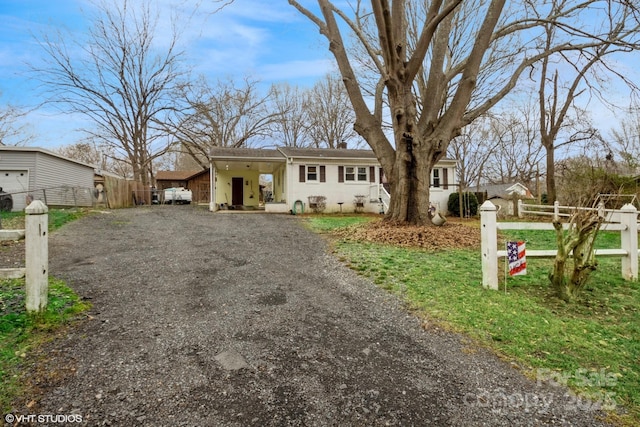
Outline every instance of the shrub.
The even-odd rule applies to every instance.
[[[308,198],[309,202],[309,206],[315,213],[319,213],[325,210],[326,206],[326,197],[324,196],[309,196]]]
[[[474,193],[466,192],[462,194],[463,198],[463,208],[465,217],[469,217],[477,215],[478,211],[478,201],[476,196]],[[460,217],[459,193],[451,193],[448,200],[447,208],[451,215]]]
[[[355,212],[359,212],[357,213],[363,212],[367,196],[365,195],[355,195],[354,198],[354,203],[355,209],[354,207]]]

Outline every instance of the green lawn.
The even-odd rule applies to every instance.
[[[528,258],[527,276],[509,277],[506,282],[502,276],[499,291],[484,290],[481,285],[480,250],[451,250],[435,252],[344,240],[333,241],[334,253],[353,269],[370,278],[378,285],[399,296],[424,315],[450,329],[463,332],[507,358],[518,363],[533,378],[567,378],[567,384],[583,396],[604,397],[605,403],[624,407],[630,415],[616,418],[622,424],[637,425],[640,421],[640,287],[638,282],[627,282],[621,279],[619,258],[603,258],[579,300],[570,305],[552,296],[547,276],[552,266],[552,259]],[[553,231],[513,231],[504,231],[501,240],[525,240],[530,249],[554,249],[555,239]],[[308,219],[311,229],[326,233],[349,222],[346,218],[336,218],[333,228],[330,217]],[[609,248],[619,246],[619,234],[602,231],[597,248]]]
[[[51,278],[49,282],[48,305],[44,312],[37,314],[27,314],[24,307],[25,291],[24,279],[14,280],[0,280],[0,412],[7,413],[10,407],[11,402],[21,391],[23,386],[20,381],[21,368],[22,362],[29,352],[51,337],[55,330],[75,317],[80,313],[88,309],[89,304],[80,300],[76,294],[61,281]]]
[[[49,279],[48,306],[44,312],[36,314],[27,314],[25,308],[25,279],[11,280],[0,280],[0,413],[7,413],[13,400],[24,390],[20,380],[22,364],[30,352],[49,339],[58,328],[67,323],[89,308],[89,304],[80,300],[78,296],[63,282],[54,278]],[[49,230],[52,231],[88,213],[85,209],[51,209],[49,213]],[[1,212],[0,216],[2,220],[2,227],[6,229],[24,229],[24,212]]]
[[[65,224],[88,214],[89,212],[87,209],[79,208],[59,209],[55,208],[53,209],[49,209],[48,215],[49,231],[53,231]],[[25,225],[25,213],[21,211],[19,212],[0,212],[0,218],[3,229],[24,229]]]

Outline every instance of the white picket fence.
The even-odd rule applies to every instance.
[[[48,301],[48,208],[41,200],[34,200],[25,209],[25,230],[0,230],[0,240],[14,240],[25,239],[25,268],[8,268],[0,269],[0,278],[25,278],[26,290],[26,309],[30,312],[37,312],[45,309]]]
[[[561,206],[557,203],[552,207],[540,205],[524,205],[519,201],[519,216],[529,213],[541,215],[549,215],[554,218],[569,216],[572,210],[591,210],[598,211],[599,215],[605,219],[601,227],[602,231],[619,231],[621,235],[621,248],[609,249],[595,249],[595,256],[606,256],[621,257],[621,275],[627,280],[638,280],[638,227],[637,218],[638,212],[634,205],[627,204],[618,210],[605,209],[601,206],[597,208],[580,208]],[[486,201],[480,206],[481,218],[481,242],[483,287],[498,290],[498,260],[507,256],[506,250],[498,250],[497,239],[498,230],[550,230],[555,232],[552,222],[545,223],[535,222],[497,222],[497,208],[490,201]],[[555,257],[558,249],[546,250],[534,250],[526,249],[526,257]],[[568,224],[562,224],[566,230]]]

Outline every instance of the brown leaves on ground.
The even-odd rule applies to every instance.
[[[480,230],[476,227],[459,223],[448,222],[441,226],[422,226],[392,223],[388,221],[378,220],[341,229],[336,233],[340,236],[347,239],[386,244],[405,247],[416,247],[431,250],[463,248],[476,248],[480,246]]]

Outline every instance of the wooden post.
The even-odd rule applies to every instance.
[[[26,310],[29,312],[38,312],[42,311],[46,308],[48,300],[48,208],[41,200],[35,200],[24,209],[26,214],[25,221],[25,238],[26,272],[25,276],[26,288]]]
[[[621,272],[624,279],[634,281],[638,280],[638,242],[637,209],[632,204],[626,204],[621,208],[620,223],[627,226],[621,233],[621,245],[623,250],[627,251],[627,255],[622,257],[621,264]]]
[[[487,200],[480,206],[481,218],[481,243],[482,261],[483,287],[491,289],[498,290],[498,268],[497,245],[497,210],[494,204]]]

